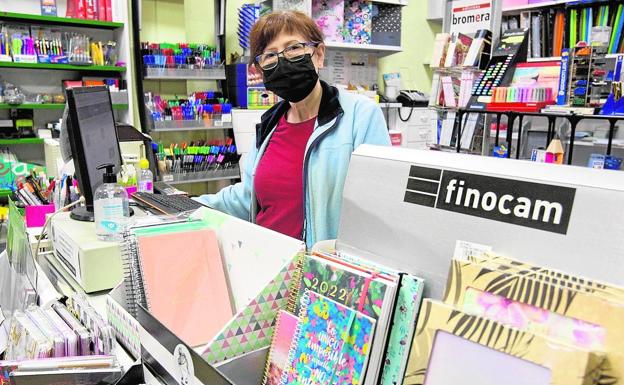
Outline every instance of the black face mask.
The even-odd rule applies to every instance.
[[[311,93],[318,81],[318,75],[311,59],[311,55],[306,54],[304,58],[297,62],[291,62],[282,57],[278,57],[278,64],[276,68],[269,70],[264,70],[263,75],[263,79],[266,89],[273,92],[286,101],[296,103],[304,99]]]

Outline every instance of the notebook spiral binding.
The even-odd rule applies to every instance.
[[[276,332],[279,328],[279,324],[281,319],[278,312],[275,323],[272,336],[268,354],[267,356],[265,368],[261,384],[266,385],[268,381],[270,369],[270,365],[272,361],[271,356],[273,352],[272,350],[276,340]]]
[[[143,283],[138,244],[136,236],[131,229],[126,229],[123,233],[123,239],[120,245],[124,274],[126,300],[129,312],[132,316],[136,318],[139,304],[149,309],[145,293],[145,289]]]
[[[301,322],[298,322],[294,332],[290,349],[288,356],[287,365],[284,369],[280,383],[280,385],[288,385],[288,375],[291,370],[290,366],[293,361],[295,357],[294,356],[297,349],[294,345],[299,338],[301,333]],[[304,292],[300,298],[301,306],[299,312],[299,320],[303,319],[307,312],[308,307],[310,303],[309,293],[309,289],[306,288]]]
[[[301,290],[302,281],[303,273],[303,267],[305,259],[304,253],[299,253],[295,258],[294,262],[296,265],[292,275],[290,283],[290,287],[288,293],[289,296],[287,305],[285,310],[291,313],[294,313],[297,307],[298,298]]]

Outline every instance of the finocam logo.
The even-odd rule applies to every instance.
[[[455,171],[411,166],[404,202],[406,202],[488,219],[566,235],[576,190],[572,188],[465,173]]]

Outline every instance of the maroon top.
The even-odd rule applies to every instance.
[[[275,130],[256,170],[254,184],[257,199],[260,209],[256,217],[256,223],[262,226],[298,239],[302,239],[304,215],[303,198],[303,164],[306,145],[314,129],[316,117],[300,123],[288,123],[284,115],[279,121]]]

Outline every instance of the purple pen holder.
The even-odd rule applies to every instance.
[[[33,206],[25,206],[25,214],[26,226],[29,228],[36,227],[40,227],[44,226],[46,219],[46,215],[50,214],[55,212],[54,204],[47,204],[49,205]]]

